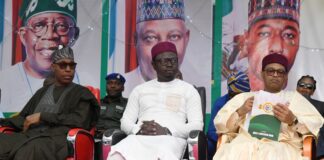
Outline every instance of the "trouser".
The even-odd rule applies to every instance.
[[[45,136],[29,137],[24,134],[20,133],[4,134],[0,132],[0,159],[28,160],[42,159],[51,160],[64,160],[67,156],[68,153],[67,148],[66,136],[51,136],[53,137]]]
[[[26,135],[18,133],[9,133],[11,134],[4,133],[0,133],[0,159],[3,160],[8,159],[10,153],[12,149],[18,145],[19,145],[19,142],[22,142],[28,139],[28,137]]]
[[[96,143],[95,141],[95,155],[94,153],[95,160],[103,160],[103,156],[102,153],[103,155],[102,150],[102,142],[101,141],[97,141]]]

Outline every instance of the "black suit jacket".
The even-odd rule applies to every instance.
[[[307,99],[309,100],[311,104],[313,104],[318,111],[322,116],[323,118],[324,116],[324,102],[320,101],[310,98]]]

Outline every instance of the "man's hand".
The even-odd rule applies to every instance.
[[[35,124],[39,124],[40,122],[40,113],[34,113],[34,114],[27,116],[24,122],[23,131],[23,132],[27,131],[30,126],[30,125]]]
[[[274,106],[273,110],[275,117],[279,119],[281,122],[286,123],[289,125],[293,124],[294,121],[296,117],[291,111],[288,107],[288,105],[286,105],[278,103],[278,104]]]
[[[155,122],[153,121],[155,120],[150,120],[152,121],[143,121],[143,125],[142,123],[141,128],[139,132],[137,133],[140,135],[166,135],[168,134],[167,130],[168,131],[165,127],[163,127],[159,124]]]
[[[236,110],[236,111],[240,117],[243,116],[252,110],[253,103],[254,99],[254,97],[249,97],[251,98],[248,98],[240,108]]]

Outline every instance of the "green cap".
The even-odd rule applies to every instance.
[[[77,15],[77,0],[23,0],[23,3],[20,9],[19,15],[20,17],[23,21],[25,24],[29,19],[30,17],[43,13],[59,13],[63,14],[72,18],[75,23],[76,23]]]

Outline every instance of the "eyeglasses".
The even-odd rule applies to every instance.
[[[178,61],[178,59],[176,58],[164,58],[160,59],[156,59],[154,60],[164,66],[169,65],[167,64],[171,63],[171,65],[173,65],[177,63]]]
[[[264,70],[268,76],[274,76],[275,74],[275,72],[278,77],[282,77],[288,73],[284,70],[278,69],[280,70],[270,69],[272,68]]]
[[[37,22],[31,25],[26,27],[27,28],[31,30],[35,35],[39,37],[45,35],[48,30],[50,24],[52,27],[53,31],[57,33],[60,36],[64,36],[68,34],[70,30],[70,28],[75,28],[75,26],[69,24],[64,22],[52,23],[48,23],[45,21],[39,21],[41,22]]]
[[[53,63],[57,65],[58,65],[61,70],[62,68],[62,70],[67,68],[68,65],[69,67],[69,68],[74,70],[76,67],[77,63],[73,62],[69,63],[62,62],[60,63]]]
[[[314,85],[314,84],[305,83],[303,82],[299,82],[298,84],[298,88],[299,87],[307,89],[313,90],[315,86]]]

